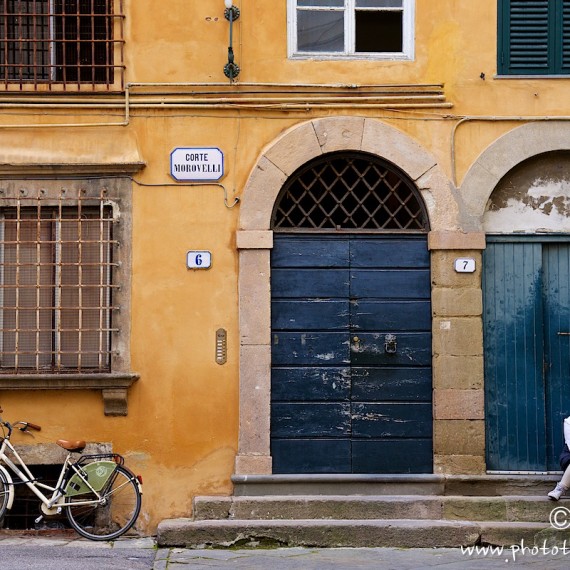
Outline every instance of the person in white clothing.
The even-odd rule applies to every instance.
[[[563,425],[565,445],[560,457],[560,466],[564,472],[562,478],[553,490],[548,493],[548,497],[552,500],[558,501],[564,493],[570,488],[570,416],[564,419]]]

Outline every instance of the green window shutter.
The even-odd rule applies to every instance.
[[[500,41],[499,66],[499,73],[506,74],[545,74],[550,73],[550,50],[549,46],[550,28],[550,8],[551,0],[501,0],[501,6],[499,22],[500,26],[499,35]]]
[[[499,23],[498,38],[498,74],[540,75],[557,74],[570,74],[570,0],[499,0],[498,19]]]
[[[563,0],[561,9],[562,13],[560,18],[561,26],[560,34],[561,40],[561,47],[560,52],[561,62],[560,64],[562,73],[566,74],[570,74],[570,0]]]

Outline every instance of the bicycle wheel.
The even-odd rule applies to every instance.
[[[6,477],[2,471],[0,471],[0,528],[2,528],[2,521],[6,512],[8,504],[9,496],[9,486],[8,481]]]
[[[101,493],[103,500],[98,503],[70,505],[66,507],[66,515],[71,525],[80,535],[92,540],[113,540],[128,531],[134,524],[139,514],[142,502],[140,490],[134,474],[124,466],[117,466],[113,475]],[[90,491],[83,494],[70,497],[69,502],[79,503],[92,500],[97,501],[95,494]]]

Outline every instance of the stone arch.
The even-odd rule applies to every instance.
[[[378,120],[359,117],[329,117],[305,122],[294,126],[265,148],[251,172],[242,196],[237,244],[239,252],[240,398],[240,417],[238,451],[235,468],[236,475],[268,474],[272,472],[270,452],[270,376],[271,372],[270,319],[270,253],[273,235],[270,229],[271,216],[276,198],[287,179],[301,166],[310,160],[326,153],[338,151],[364,151],[389,161],[408,175],[418,188],[426,205],[432,231],[458,229],[459,212],[452,185],[439,166],[434,156],[406,134]]]
[[[491,195],[503,177],[519,164],[538,155],[559,151],[570,150],[570,123],[559,121],[547,121],[529,123],[516,128],[502,136],[485,149],[469,169],[461,186],[460,191],[465,207],[463,218],[463,228],[467,231],[482,231],[483,225],[483,218]]]
[[[457,229],[458,208],[452,186],[433,155],[405,133],[378,120],[354,117],[335,117],[314,120],[294,126],[264,150],[252,171],[244,189],[240,211],[240,230],[259,231],[269,230],[271,214],[276,197],[288,177],[306,162],[323,154],[337,151],[350,150],[367,152],[383,158],[391,162],[403,171],[415,182],[426,204],[432,231]],[[446,208],[436,209],[436,204],[445,204]]]

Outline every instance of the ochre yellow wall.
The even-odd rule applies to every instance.
[[[218,147],[224,152],[226,169],[224,180],[230,205],[241,192],[261,151],[285,130],[302,121],[321,116],[356,115],[380,118],[411,136],[432,153],[451,179],[451,131],[461,116],[564,115],[567,98],[565,81],[496,79],[496,0],[417,0],[414,62],[287,60],[286,1],[267,0],[235,0],[242,13],[235,30],[236,61],[241,66],[240,82],[287,83],[418,84],[443,83],[446,100],[454,104],[452,109],[393,111],[377,109],[337,109],[284,112],[279,110],[251,111],[203,109],[132,109],[127,131],[135,138],[146,167],[136,175],[133,186],[131,362],[140,379],[129,391],[128,417],[104,417],[100,392],[3,392],[0,397],[7,419],[26,419],[44,426],[36,441],[43,443],[62,437],[80,437],[92,441],[112,442],[114,450],[127,456],[127,464],[144,477],[144,531],[152,533],[162,518],[189,515],[193,495],[229,494],[238,434],[238,352],[239,348],[236,233],[240,208],[226,209],[222,188],[214,186],[187,187],[169,177],[169,155],[173,148],[187,146]],[[171,1],[125,0],[127,82],[225,82],[222,69],[227,59],[228,22],[223,18],[223,0]],[[497,137],[520,123],[487,120],[463,124],[456,133],[458,182],[476,158]],[[38,124],[49,122],[122,121],[122,110],[94,110],[92,116],[69,110],[44,118],[22,106],[15,114],[0,114],[0,131],[5,124]],[[188,271],[184,263],[187,250],[211,250],[214,262],[210,270]],[[228,363],[215,364],[215,332],[220,327],[228,330]],[[39,148],[34,130],[14,129],[22,147]],[[49,131],[55,137],[73,137],[80,129],[55,127]],[[109,136],[107,127],[88,127],[97,141]],[[164,84],[155,90],[170,93],[175,88]],[[180,96],[189,98],[190,87],[180,87]],[[28,444],[31,439],[19,434],[13,439]]]

